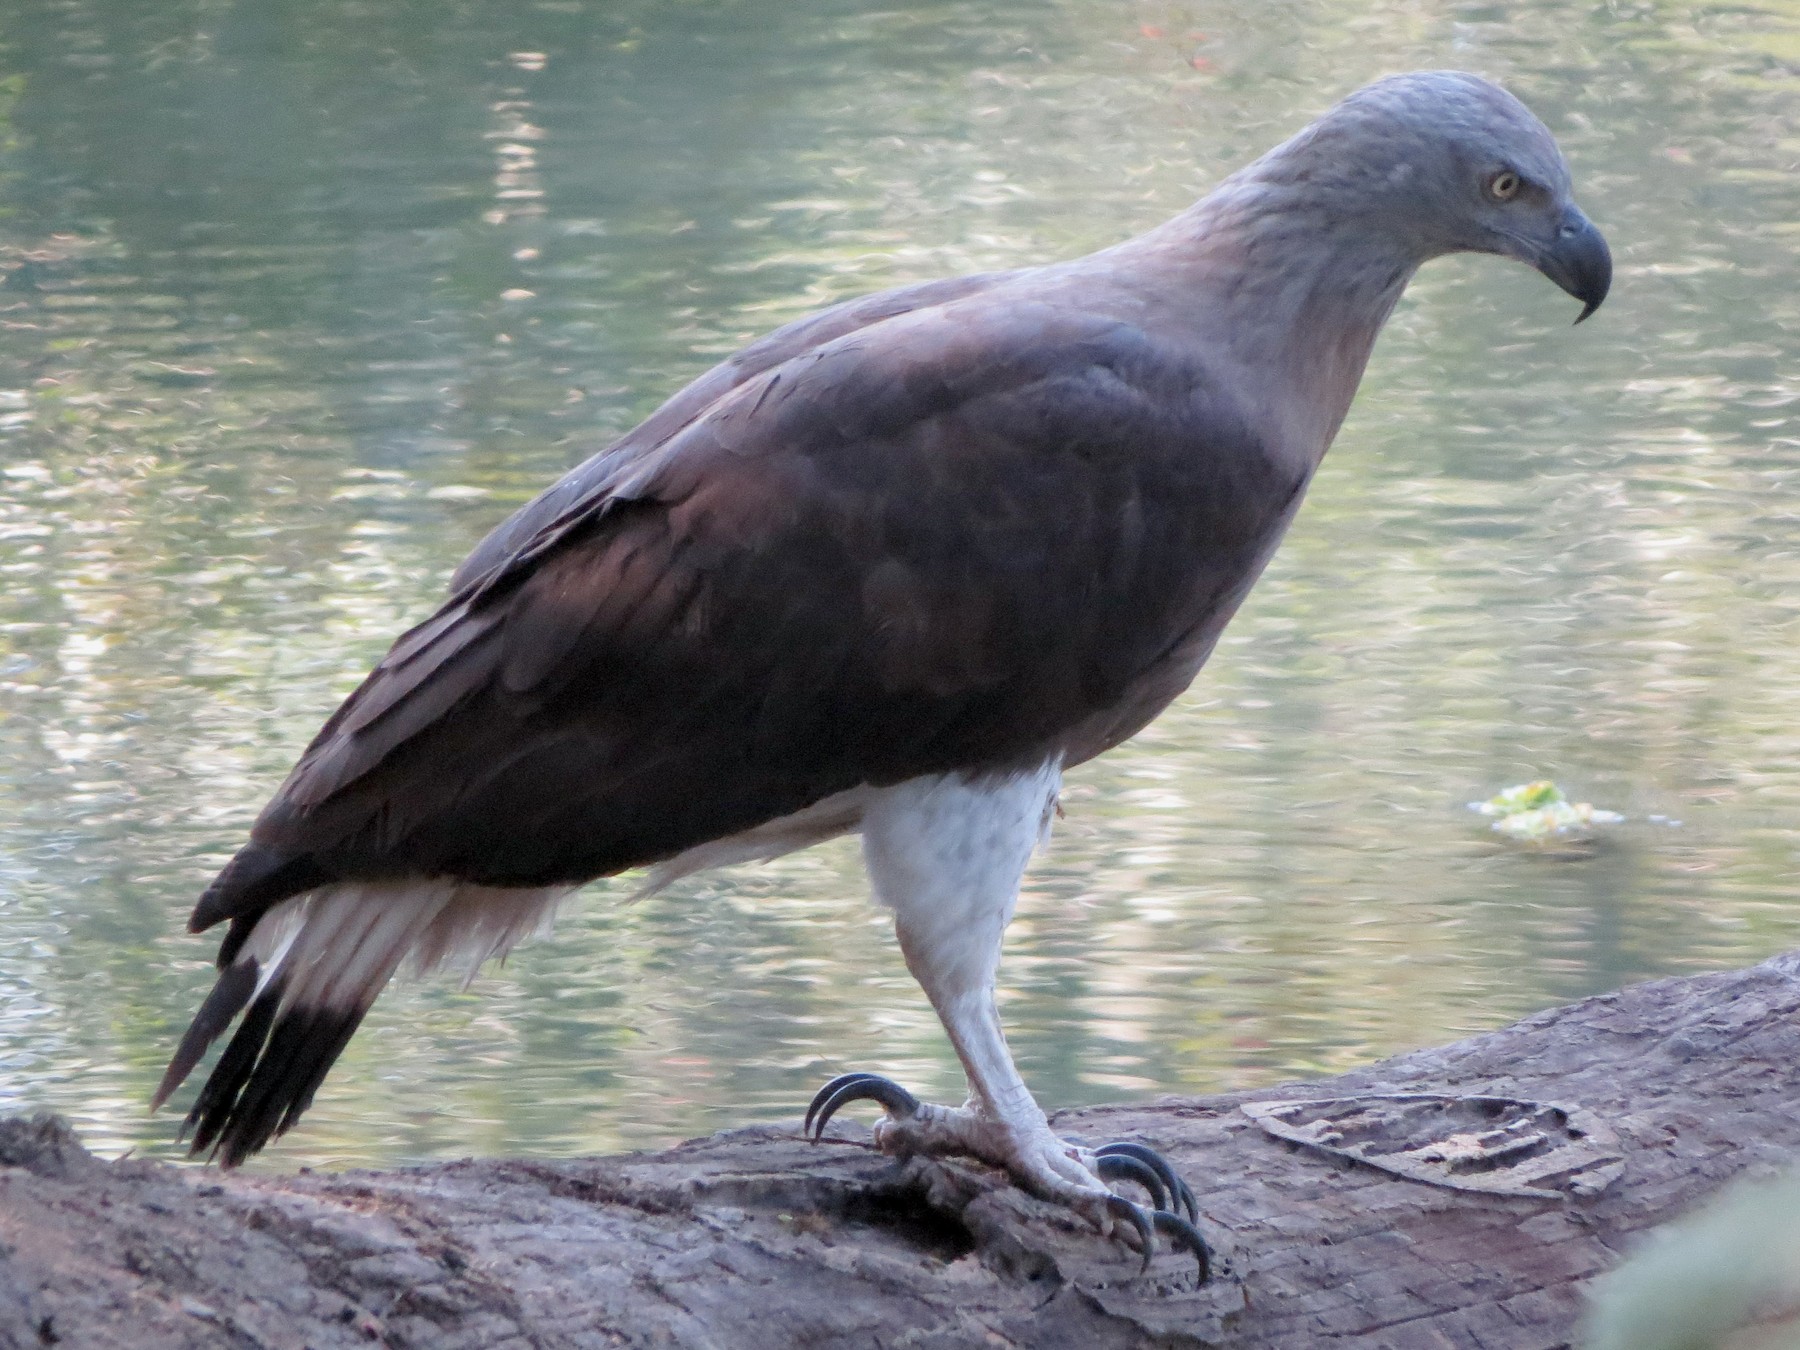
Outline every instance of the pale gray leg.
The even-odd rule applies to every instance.
[[[1025,774],[971,781],[955,775],[913,780],[883,791],[863,817],[864,854],[877,900],[894,911],[897,935],[909,968],[936,1009],[964,1068],[971,1094],[961,1108],[919,1102],[901,1087],[875,1075],[851,1074],[832,1081],[815,1099],[806,1124],[819,1127],[847,1100],[877,1100],[888,1113],[874,1130],[877,1146],[893,1154],[969,1155],[1004,1167],[1019,1184],[1041,1197],[1069,1205],[1110,1233],[1116,1220],[1125,1223],[1148,1260],[1158,1229],[1199,1258],[1203,1279],[1208,1266],[1205,1243],[1186,1220],[1164,1209],[1171,1194],[1186,1208],[1192,1195],[1157,1156],[1138,1145],[1109,1145],[1096,1152],[1057,1137],[1018,1073],[1005,1041],[994,996],[1001,945],[1028,859],[1048,832],[1061,780],[1058,764]],[[1158,1202],[1151,1216],[1109,1190],[1106,1177],[1136,1181]]]

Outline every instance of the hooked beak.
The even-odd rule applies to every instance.
[[[1606,241],[1594,225],[1577,209],[1570,206],[1550,243],[1529,260],[1533,266],[1562,289],[1584,303],[1584,308],[1575,321],[1578,325],[1597,310],[1608,294],[1612,273],[1612,262]]]

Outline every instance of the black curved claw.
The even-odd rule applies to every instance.
[[[1108,1213],[1115,1219],[1121,1219],[1130,1224],[1135,1232],[1142,1257],[1140,1274],[1148,1271],[1156,1249],[1153,1221],[1146,1211],[1122,1196],[1109,1195],[1107,1206]]]
[[[1205,1284],[1211,1276],[1211,1253],[1205,1239],[1194,1225],[1177,1214],[1159,1209],[1150,1216],[1156,1230],[1171,1237],[1176,1247],[1189,1251],[1197,1259],[1199,1270],[1199,1282]]]
[[[866,1072],[851,1072],[836,1076],[821,1087],[812,1099],[806,1113],[803,1126],[803,1133],[811,1134],[814,1117],[824,1102],[840,1089],[850,1085],[879,1080],[881,1076]]]
[[[880,1075],[860,1072],[840,1075],[824,1085],[814,1097],[806,1113],[803,1131],[816,1141],[822,1138],[826,1125],[839,1108],[854,1100],[870,1100],[879,1104],[894,1118],[905,1119],[916,1113],[920,1104],[917,1098],[900,1085]]]
[[[1169,1212],[1184,1212],[1190,1223],[1198,1219],[1197,1199],[1191,1189],[1159,1153],[1145,1145],[1130,1141],[1117,1141],[1100,1146],[1094,1150],[1096,1158],[1127,1157],[1135,1159],[1153,1170],[1162,1181],[1180,1209]],[[1158,1209],[1168,1208],[1159,1202]]]
[[[1166,1210],[1147,1212],[1130,1201],[1115,1195],[1110,1198],[1107,1206],[1109,1214],[1130,1224],[1135,1232],[1142,1257],[1139,1275],[1148,1271],[1157,1249],[1155,1233],[1161,1232],[1172,1238],[1176,1247],[1187,1251],[1197,1259],[1200,1284],[1207,1282],[1211,1273],[1211,1252],[1203,1237],[1195,1227],[1179,1215]]]
[[[1094,1170],[1101,1178],[1109,1180],[1129,1180],[1144,1188],[1151,1197],[1155,1210],[1168,1210],[1169,1196],[1162,1179],[1154,1168],[1141,1160],[1126,1153],[1098,1154]]]

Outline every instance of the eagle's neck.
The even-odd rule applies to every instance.
[[[1137,241],[1151,270],[1165,287],[1166,304],[1186,310],[1182,319],[1208,351],[1227,353],[1294,453],[1318,462],[1345,418],[1375,341],[1409,280],[1428,255],[1412,240],[1301,176],[1271,172],[1267,159],[1228,180],[1188,211]]]

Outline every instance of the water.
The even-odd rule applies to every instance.
[[[208,985],[212,941],[183,934],[186,910],[322,718],[400,628],[431,610],[454,563],[491,523],[725,352],[829,300],[918,279],[1079,254],[1156,223],[1346,91],[1389,69],[1452,64],[1503,78],[1557,130],[1620,264],[1612,300],[1591,324],[1541,277],[1489,258],[1432,264],[1405,300],[1294,532],[1193,691],[1137,741],[1072,776],[1055,844],[1031,875],[1003,968],[1005,1013],[1024,1074],[1049,1105],[1241,1086],[1334,1071],[1641,978],[1741,965],[1800,942],[1793,878],[1800,817],[1800,440],[1795,439],[1800,5],[1136,3],[798,4],[159,4],[74,0],[13,7],[0,21],[0,1107],[66,1111],[95,1146],[168,1155],[173,1122],[143,1109],[167,1052]],[[477,1152],[621,1149],[793,1114],[830,1071],[877,1067],[941,1098],[960,1092],[954,1060],[865,895],[853,844],[838,843],[767,866],[696,878],[632,908],[623,882],[590,887],[547,942],[461,989],[444,980],[390,991],[273,1165],[375,1163]],[[1464,804],[1540,776],[1631,818],[1589,851],[1504,846]]]

